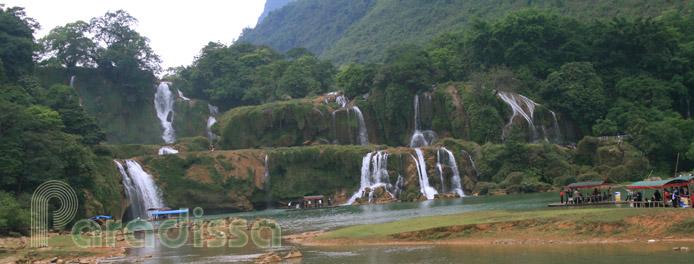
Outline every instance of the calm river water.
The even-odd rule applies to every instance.
[[[140,248],[128,249],[126,257],[121,258],[103,259],[104,262],[116,262],[129,263],[146,255],[153,255],[145,259],[145,263],[227,263],[231,262],[252,263],[258,255],[271,251],[275,251],[283,255],[294,249],[300,250],[305,257],[290,263],[490,263],[661,263],[687,263],[694,259],[694,253],[673,252],[671,247],[682,246],[694,247],[693,243],[659,243],[647,244],[639,244],[559,245],[445,245],[427,246],[307,247],[283,242],[282,246],[268,249],[258,248],[252,243],[242,248],[195,248],[191,244],[178,248],[168,248],[158,243],[152,248]],[[228,217],[233,216],[251,220],[258,218],[275,219],[281,227],[283,235],[299,233],[308,231],[329,230],[354,225],[390,222],[417,217],[489,210],[534,210],[545,209],[547,204],[556,201],[559,196],[555,193],[539,193],[535,194],[476,197],[408,203],[360,206],[347,206],[329,209],[289,212],[279,209],[254,212],[206,216],[206,218]]]

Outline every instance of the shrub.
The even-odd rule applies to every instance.
[[[21,208],[20,207],[18,202],[12,194],[0,191],[0,232],[10,231],[19,232],[25,235],[28,235],[29,229],[28,229],[30,221],[29,215],[29,211]]]

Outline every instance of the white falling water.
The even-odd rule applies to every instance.
[[[367,130],[363,115],[359,108],[355,106],[351,109],[356,113],[358,124],[358,130],[359,128],[358,136],[359,144],[362,145],[368,145],[369,143]]]
[[[174,100],[172,94],[170,90],[167,82],[161,82],[158,86],[154,98],[154,102],[157,115],[161,122],[161,124],[164,130],[162,136],[163,140],[167,143],[173,143],[175,140],[175,136],[173,126],[174,113],[173,109],[174,105]]]
[[[394,189],[390,182],[390,181],[387,169],[387,162],[388,154],[384,151],[378,151],[376,152],[371,152],[364,156],[362,162],[360,188],[353,195],[346,204],[348,205],[353,203],[356,199],[361,197],[366,188],[374,189],[382,186],[386,187],[386,191],[388,191],[392,197],[397,197],[390,191]],[[369,201],[371,201],[371,196],[369,196]]]
[[[141,217],[143,216],[138,214],[140,213],[138,212],[147,211],[142,209],[143,204],[139,201],[143,201],[140,197],[140,192],[136,189],[135,185],[132,180],[128,175],[121,163],[116,160],[114,160],[118,168],[122,178],[122,182],[125,190],[126,198],[128,198],[131,203],[131,211],[133,215],[133,218]]]
[[[184,99],[182,100],[188,101],[191,99],[185,96],[184,95],[181,91],[177,89],[178,94],[179,98]]]
[[[560,131],[558,125],[555,113],[550,110],[553,120],[552,131],[548,132],[546,127],[542,125],[538,128],[534,123],[534,119],[535,109],[539,104],[524,96],[519,94],[499,91],[498,93],[500,98],[508,105],[512,108],[512,115],[502,132],[502,139],[506,139],[508,133],[515,120],[519,117],[525,120],[528,125],[532,142],[536,142],[541,137],[548,142],[559,142],[559,135]],[[552,137],[550,141],[549,135]]]
[[[75,75],[72,75],[70,79],[70,87],[73,87],[74,89],[74,85]]]
[[[434,199],[436,194],[438,193],[434,187],[430,187],[426,168],[426,164],[424,159],[423,154],[420,148],[415,148],[416,154],[417,154],[417,158],[411,155],[417,167],[417,171],[420,185],[420,190],[424,196],[428,199]]]
[[[478,177],[478,173],[476,169],[476,167],[474,161],[469,153],[464,150],[463,151],[467,156],[469,161],[471,165],[472,172],[474,173],[475,177]]]
[[[437,151],[437,155],[436,159],[437,161],[436,168],[438,173],[440,177],[441,189],[441,193],[445,193],[445,185],[443,167],[441,163],[440,152],[438,148]]]
[[[333,132],[333,144],[340,144],[340,141],[337,136],[337,130],[336,113],[340,111],[345,111],[347,124],[350,124],[351,115],[352,111],[357,119],[357,126],[356,144],[363,145],[369,145],[368,132],[362,112],[357,106],[352,106],[352,107],[334,111],[331,113],[333,125],[332,124]],[[349,138],[349,143],[354,144],[352,131],[351,126],[348,125],[347,130]]]
[[[175,154],[179,153],[179,151],[171,147],[167,146],[164,146],[159,149],[158,154],[159,155]]]
[[[266,153],[265,158],[265,162],[264,164],[265,168],[264,181],[266,185],[267,186],[268,186],[270,178],[270,175],[268,163],[268,156]]]
[[[206,131],[207,136],[210,141],[214,140],[219,136],[217,135],[211,131],[211,127],[215,122],[216,124],[216,120],[215,116],[219,111],[218,107],[212,105],[208,103],[208,110],[210,115],[207,120]]]
[[[444,151],[447,155],[447,160],[445,160],[445,165],[451,168],[453,174],[451,178],[451,185],[449,192],[457,193],[461,197],[465,196],[461,184],[461,180],[457,164],[455,157],[452,152],[445,148],[446,147],[442,147],[437,150],[437,163],[442,164],[441,160],[439,160],[439,152]],[[473,165],[474,168],[474,162]]]
[[[437,136],[435,132],[431,130],[421,130],[420,111],[420,104],[419,95],[414,95],[414,123],[415,129],[411,138],[410,143],[408,147],[415,148],[423,146],[428,146],[432,145]],[[427,100],[431,100],[431,96],[427,93],[423,93],[424,98]]]
[[[402,190],[404,183],[404,177],[400,174],[399,174],[395,184],[393,193],[395,196],[393,197],[400,197],[401,192],[402,194]]]
[[[336,103],[340,105],[341,107],[345,107],[349,102],[349,100],[347,96],[345,95],[341,95],[336,98]]]
[[[146,173],[136,161],[129,159],[126,161],[127,173],[119,162],[116,161],[123,177],[123,184],[132,206],[131,210],[135,218],[148,219],[149,217],[147,209],[154,208],[161,208],[165,206],[162,197],[162,192],[157,186],[150,174]]]

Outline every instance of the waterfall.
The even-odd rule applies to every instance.
[[[363,115],[359,108],[355,106],[351,109],[356,113],[358,124],[359,133],[358,134],[358,143],[361,145],[368,145],[369,143],[367,130]]]
[[[437,136],[435,132],[431,130],[426,130],[422,131],[421,124],[420,112],[421,110],[419,96],[423,95],[425,100],[430,104],[431,96],[427,93],[422,93],[422,94],[414,96],[414,131],[409,144],[410,148],[415,148],[423,146],[428,146],[432,145]]]
[[[339,145],[340,142],[339,141],[337,138],[337,129],[335,116],[337,111],[334,111],[331,113],[332,117],[332,123],[333,135],[333,145]]]
[[[503,101],[512,108],[512,115],[502,131],[502,140],[505,140],[510,129],[517,117],[523,118],[528,125],[530,132],[531,142],[537,142],[541,136],[545,141],[558,143],[560,140],[560,132],[555,112],[548,109],[552,116],[553,125],[547,132],[548,128],[543,125],[536,126],[534,122],[535,109],[539,104],[524,96],[519,94],[499,91],[498,94],[502,101]],[[551,134],[551,140],[547,137]]]
[[[131,203],[131,216],[134,220],[138,217],[142,217],[139,212],[147,211],[142,209],[143,204],[138,201],[142,201],[142,198],[140,198],[140,192],[136,189],[135,185],[132,180],[128,175],[121,163],[116,160],[114,160],[118,168],[122,178],[122,182],[125,190],[126,198],[128,198]]]
[[[400,197],[400,195],[402,192],[402,188],[404,184],[404,177],[400,174],[398,174],[398,177],[395,184],[393,193],[395,196],[393,197]]]
[[[451,187],[449,192],[457,193],[461,197],[465,196],[462,189],[461,180],[457,164],[455,157],[452,152],[445,148],[446,147],[442,147],[437,150],[437,163],[441,162],[438,160],[440,151],[444,151],[447,155],[447,159],[445,165],[451,168],[452,172],[451,183]],[[474,168],[474,162],[473,165]]]
[[[126,162],[127,172],[119,162],[114,160],[118,166],[123,178],[122,182],[129,200],[131,203],[131,209],[134,218],[148,219],[149,217],[146,209],[155,208],[161,208],[165,206],[162,197],[162,192],[157,186],[150,174],[146,173],[136,161],[129,159],[124,161]]]
[[[342,108],[331,113],[332,117],[333,143],[336,145],[341,143],[346,144],[352,144],[367,145],[369,144],[368,133],[367,127],[362,113],[358,106],[353,106],[349,108]],[[336,121],[336,113],[344,111],[346,118],[346,123],[340,123],[340,125],[346,124],[346,127],[342,128],[347,132],[348,136],[349,142],[341,142],[338,136],[338,124]],[[351,123],[351,117],[353,114],[356,118],[357,122],[357,128],[356,135],[353,134]]]
[[[440,155],[440,149],[437,149],[437,159],[436,157],[437,162],[436,167],[438,173],[440,177],[441,189],[441,193],[445,193],[445,185],[443,169],[441,162]]]
[[[69,86],[74,88],[74,85],[75,75],[72,75],[70,79],[70,84]]]
[[[270,178],[270,174],[268,162],[268,156],[266,153],[265,157],[264,168],[265,166],[264,181],[265,187],[266,208],[271,208],[272,204],[270,200],[270,193],[271,185]]]
[[[478,178],[478,172],[477,172],[475,164],[470,154],[467,152],[463,150],[468,157],[468,159],[471,165],[471,168],[476,178],[477,176]]]
[[[215,122],[216,124],[216,119],[214,115],[218,113],[219,111],[218,107],[212,105],[208,103],[208,110],[210,115],[207,120],[206,130],[206,134],[209,140],[212,141],[218,137],[218,135],[217,135],[211,131],[211,127]]]
[[[349,102],[349,100],[347,96],[345,95],[341,95],[336,98],[336,103],[340,105],[341,107],[345,107]]]
[[[265,162],[264,164],[265,168],[264,181],[266,185],[266,188],[269,187],[270,174],[269,170],[268,161],[268,156],[266,153],[265,158]],[[269,188],[268,189],[269,191]]]
[[[158,154],[159,155],[175,154],[179,153],[179,151],[173,148],[168,146],[164,146],[159,149]]]
[[[389,175],[387,169],[387,162],[388,154],[384,151],[379,151],[375,152],[371,152],[366,154],[362,160],[361,175],[360,188],[353,195],[346,204],[349,205],[353,203],[357,198],[361,198],[366,188],[370,188],[373,194],[374,189],[382,186],[386,187],[386,191],[389,192],[392,197],[398,197],[390,191],[398,190],[390,184]],[[371,195],[370,197],[369,201],[371,201]]]
[[[183,93],[179,90],[177,89],[178,94],[179,98],[184,99],[182,100],[188,101],[191,99],[186,97],[185,97]]]
[[[174,105],[174,100],[172,94],[170,90],[167,82],[161,82],[157,88],[154,98],[154,103],[158,118],[161,120],[161,124],[164,129],[162,137],[166,143],[173,143],[175,140],[174,130],[172,125],[174,117],[174,113],[173,109]]]
[[[417,171],[420,185],[420,190],[424,196],[428,199],[434,199],[434,195],[439,194],[434,188],[429,185],[429,182],[426,168],[426,164],[424,159],[423,154],[420,148],[415,148],[416,154],[417,154],[417,158],[411,155],[417,167]]]

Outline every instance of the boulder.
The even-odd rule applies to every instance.
[[[283,260],[282,259],[276,252],[272,251],[272,252],[267,253],[260,256],[256,258],[256,263],[273,263],[280,262]]]
[[[302,253],[298,250],[293,250],[285,256],[284,259],[298,258],[302,258]]]

